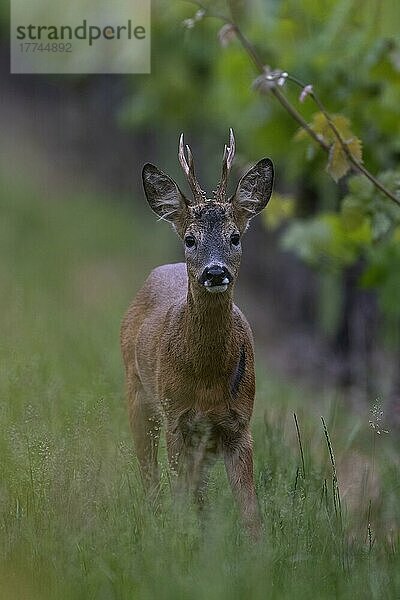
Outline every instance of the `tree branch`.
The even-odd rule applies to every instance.
[[[389,198],[395,202],[400,207],[400,199],[383,185],[373,174],[368,171],[360,161],[356,159],[350,151],[346,143],[343,139],[334,122],[321,101],[313,89],[309,93],[309,94],[324,116],[328,124],[338,141],[347,158],[352,165],[354,170],[359,171],[373,183],[373,185]],[[303,88],[306,86],[299,80],[291,76],[287,78]]]
[[[291,116],[325,152],[329,153],[331,146],[324,141],[309,125],[293,105],[280,90],[277,84],[279,78],[283,76],[283,72],[279,72],[273,75],[269,75],[269,70],[264,64],[254,45],[244,34],[232,15],[232,10],[230,17],[221,14],[210,12],[209,8],[204,4],[196,0],[187,0],[191,3],[194,4],[203,11],[207,15],[221,20],[226,24],[230,25],[241,45],[249,57],[254,66],[261,76],[265,76],[266,82],[273,84],[267,87],[281,105]],[[312,89],[309,93],[313,100],[325,117],[329,126],[336,138],[347,158],[353,171],[360,172],[368,179],[372,182],[375,187],[391,200],[400,206],[400,199],[383,185],[363,164],[354,157],[331,118],[324,105]],[[304,89],[305,85],[295,77],[284,73],[286,79],[291,81]],[[229,9],[231,1],[227,0]]]

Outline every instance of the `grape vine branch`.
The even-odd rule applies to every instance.
[[[315,91],[313,85],[306,84],[295,77],[282,70],[271,71],[269,67],[264,64],[254,45],[243,32],[233,15],[231,4],[232,0],[227,0],[230,16],[213,11],[201,1],[188,0],[198,8],[197,18],[188,20],[192,27],[198,19],[209,16],[220,20],[224,23],[222,35],[235,36],[259,73],[254,86],[262,92],[270,92],[287,112],[328,155],[332,149],[332,144],[328,144],[305,120],[297,109],[282,91],[282,87],[287,80],[303,89],[300,97],[310,96],[325,118],[328,125],[347,160],[351,169],[355,172],[362,173],[378,190],[400,207],[400,198],[396,194],[389,190],[374,176],[350,150],[347,142],[343,138],[334,121]]]

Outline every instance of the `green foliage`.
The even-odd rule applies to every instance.
[[[356,3],[352,0],[325,3],[322,9],[313,2],[298,4],[291,0],[274,4],[254,0],[244,7],[241,22],[249,38],[255,41],[267,65],[286,70],[313,85],[331,113],[340,112],[358,138],[366,143],[365,160],[372,169],[393,167],[392,153],[398,148],[400,127],[397,110],[400,100],[399,46],[397,37],[387,24],[397,17],[397,12],[390,2],[381,7],[379,20],[368,14],[361,16]],[[232,123],[240,134],[242,151],[251,156],[270,150],[276,160],[285,159],[286,175],[293,176],[305,168],[303,151],[292,144],[290,154],[287,150],[297,126],[272,98],[268,101],[252,94],[250,90],[254,72],[236,40],[221,48],[216,35],[222,23],[214,18],[203,18],[191,29],[185,29],[183,22],[194,15],[196,8],[189,3],[172,2],[167,5],[156,1],[154,8],[153,72],[150,77],[132,80],[135,88],[132,100],[128,102],[126,116],[143,125],[150,122],[162,128],[171,126],[180,130],[185,124],[204,129],[216,127],[222,135]],[[204,2],[213,12],[229,14],[227,2]],[[300,109],[310,121],[316,108],[309,98]],[[297,88],[287,91],[297,104]],[[136,114],[134,108],[140,96],[140,108]],[[254,141],[255,130],[259,134]]]
[[[376,289],[382,310],[386,316],[388,322],[387,333],[389,338],[398,344],[398,333],[400,325],[400,229],[399,225],[395,230],[391,239],[369,249],[368,254],[368,265],[361,278],[361,283],[364,287]]]
[[[262,212],[262,216],[264,223],[268,229],[274,230],[291,218],[294,214],[295,210],[295,198],[292,196],[280,194],[274,191],[268,205],[268,210]]]
[[[225,27],[218,39],[218,31],[224,23],[216,18],[197,16],[188,29],[185,24],[197,11],[191,4],[169,3],[167,11],[159,3],[154,8],[154,74],[136,88],[124,111],[125,123],[143,126],[150,123],[164,129],[180,131],[187,127],[194,129],[214,132],[203,141],[203,151],[209,158],[209,166],[220,161],[220,139],[225,139],[228,127],[235,126],[241,163],[270,154],[277,165],[277,187],[284,181],[292,185],[292,189],[304,187],[320,199],[310,220],[298,221],[289,206],[272,202],[264,220],[268,228],[292,217],[282,244],[314,266],[339,270],[351,264],[362,256],[368,273],[373,272],[379,252],[395,262],[385,272],[398,268],[395,256],[386,249],[399,223],[399,207],[385,197],[363,176],[351,177],[345,182],[342,178],[349,173],[349,160],[324,116],[309,94],[299,103],[299,88],[287,80],[281,90],[330,149],[328,157],[304,131],[297,132],[298,126],[270,94],[260,94],[250,88],[256,74],[250,61],[232,32]],[[361,10],[354,0],[330,1],[326,3],[285,1],[274,3],[257,0],[236,5],[222,1],[203,3],[211,14],[229,14],[232,8],[246,34],[270,68],[284,70],[312,86],[325,106],[349,153],[362,163],[390,190],[398,194],[399,184],[400,121],[398,117],[400,102],[400,45],[397,28],[398,9],[394,1],[378,5],[372,0]],[[325,175],[325,168],[335,181],[341,179],[348,188],[340,198],[339,188]],[[377,279],[376,288],[383,284],[383,275]],[[296,203],[302,216],[300,193]],[[381,304],[386,315],[388,305],[386,301]]]
[[[345,175],[351,167],[348,157],[338,137],[340,137],[348,151],[358,162],[362,163],[362,145],[361,140],[354,135],[350,128],[350,124],[349,119],[341,115],[332,115],[329,122],[327,118],[322,112],[314,113],[310,127],[324,143],[330,147],[327,171],[336,182]],[[305,140],[309,141],[309,135],[303,128],[294,136],[300,140]]]
[[[396,246],[400,222],[400,210],[385,196],[376,190],[372,183],[360,174],[349,178],[348,183],[349,193],[343,198],[340,213],[324,212],[310,219],[293,221],[285,232],[282,242],[284,248],[295,252],[304,260],[315,267],[328,265],[335,269],[342,268],[351,264],[361,257],[366,257],[372,260],[374,255],[380,255],[381,249],[386,254],[385,248]],[[396,192],[400,189],[400,172],[392,171],[383,173],[380,179],[388,188]],[[383,281],[382,277],[375,280],[376,285],[381,285]],[[372,285],[374,280],[367,276],[366,280]],[[395,270],[398,263],[394,261],[393,266]]]
[[[368,216],[371,222],[373,242],[378,242],[389,236],[395,232],[396,228],[400,223],[400,209],[382,193],[376,190],[372,183],[362,176],[355,176],[349,179],[348,184],[349,193],[344,198],[341,205],[342,217],[350,227],[354,223]],[[400,198],[400,171],[386,171],[380,175],[380,182],[384,184],[387,189],[391,190]]]
[[[368,219],[364,218],[355,226],[349,228],[341,216],[334,213],[326,213],[313,219],[294,222],[286,231],[282,239],[282,245],[284,249],[294,251],[306,262],[311,265],[317,267],[337,269],[352,264],[370,244],[372,239],[371,227]]]
[[[294,252],[310,265],[322,271],[330,270],[333,274],[361,259],[365,266],[359,282],[361,286],[376,290],[380,307],[385,318],[385,329],[386,339],[399,343],[398,334],[400,323],[400,229],[400,210],[385,196],[381,193],[362,174],[348,178],[348,192],[342,200],[340,212],[336,213],[323,212],[307,220],[294,220],[285,231],[282,240],[283,248]],[[380,181],[389,189],[398,194],[400,189],[400,171],[388,171],[381,174]]]
[[[153,8],[152,45],[153,64],[151,76],[132,77],[132,94],[122,111],[120,116],[122,123],[135,127],[146,127],[149,123],[162,129],[174,128],[179,131],[189,127],[191,123],[201,123],[205,112],[210,105],[207,96],[210,84],[209,75],[213,57],[205,40],[210,31],[215,31],[215,24],[205,24],[206,30],[200,37],[193,36],[192,31],[184,27],[184,19],[190,15],[191,5],[180,2],[155,2]],[[212,110],[210,116],[214,115]]]

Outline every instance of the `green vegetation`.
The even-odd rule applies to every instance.
[[[334,390],[324,393],[282,380],[269,371],[258,351],[258,384],[254,431],[257,487],[266,533],[257,545],[243,533],[222,466],[218,464],[210,481],[209,502],[201,521],[191,504],[170,494],[171,481],[162,447],[162,483],[157,497],[149,502],[142,493],[125,409],[123,372],[119,349],[119,323],[130,300],[152,266],[178,258],[177,243],[168,227],[129,202],[67,193],[57,199],[29,184],[29,171],[35,171],[35,154],[30,161],[10,148],[8,180],[0,180],[0,458],[0,598],[20,600],[243,599],[400,598],[400,477],[399,444],[378,405],[362,407],[356,416],[348,406],[348,396]],[[218,20],[198,13],[196,3],[154,1],[153,74],[123,79],[124,103],[112,107],[122,127],[148,136],[155,161],[172,174],[177,173],[175,143],[181,130],[195,140],[196,165],[206,188],[211,189],[220,167],[221,143],[234,125],[238,146],[237,167],[270,154],[277,166],[277,189],[262,219],[267,230],[279,229],[281,244],[321,274],[317,309],[321,322],[316,326],[335,340],[344,308],[342,291],[348,269],[359,267],[354,285],[375,290],[380,306],[383,337],[398,352],[400,326],[400,208],[361,175],[348,172],[349,163],[320,106],[289,77],[278,88],[330,150],[330,158],[287,113],[263,80],[252,86],[258,75],[235,35]],[[348,0],[309,1],[206,1],[206,7],[233,16],[267,65],[313,86],[352,155],[398,198],[400,186],[400,52],[397,3]],[[82,85],[80,99],[85,99],[87,79],[46,78],[63,90]],[[8,37],[8,8],[0,6],[0,32]],[[57,161],[46,169],[49,190],[57,170]],[[10,179],[23,171],[20,186]]]
[[[400,182],[399,159],[400,122],[398,116],[400,101],[400,44],[398,32],[398,8],[394,2],[378,3],[372,0],[362,6],[355,0],[331,0],[325,2],[285,0],[280,2],[228,0],[198,2],[155,3],[154,53],[157,57],[151,78],[133,81],[133,90],[121,114],[123,123],[134,128],[152,125],[167,132],[188,129],[215,132],[209,141],[202,133],[204,156],[211,157],[210,164],[220,164],[220,139],[225,139],[229,127],[233,125],[237,136],[239,153],[237,166],[270,153],[277,167],[277,190],[291,190],[292,210],[280,213],[277,202],[276,209],[287,226],[282,240],[284,248],[291,250],[321,273],[321,290],[328,279],[333,287],[345,269],[357,264],[364,265],[358,285],[376,290],[386,330],[399,329],[400,259],[398,248],[400,220]],[[274,88],[286,98],[330,150],[329,157],[286,111],[273,95],[274,85],[262,78],[233,31],[220,19],[220,15],[237,23],[255,48],[259,60],[272,72],[289,74]],[[325,107],[350,154],[361,163],[398,199],[397,203],[384,196],[361,175],[344,179],[350,165],[312,92],[300,99],[302,90],[296,83],[300,81],[311,86]],[[330,303],[321,291],[319,304]],[[215,177],[205,165],[206,174],[212,181]]]
[[[30,188],[20,189],[3,181],[0,199],[0,280],[1,337],[0,342],[0,429],[0,597],[7,599],[123,599],[326,598],[398,598],[400,593],[399,508],[400,475],[397,455],[393,452],[393,433],[385,434],[379,411],[356,418],[342,408],[340,398],[316,398],[312,392],[278,381],[268,374],[259,355],[259,383],[254,424],[257,487],[265,522],[265,540],[254,546],[242,532],[221,465],[215,470],[210,487],[210,506],[201,525],[193,509],[171,496],[164,455],[162,489],[151,507],[141,492],[123,398],[123,376],[118,345],[119,320],[133,293],[152,264],[174,257],[173,237],[166,226],[136,215],[124,205],[86,198],[67,197],[57,201]],[[335,457],[341,498],[319,414],[325,415]],[[303,455],[299,453],[293,410],[298,416]],[[375,430],[367,424],[371,417]]]

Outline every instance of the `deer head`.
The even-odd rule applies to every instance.
[[[273,182],[273,164],[269,158],[264,158],[259,161],[240,179],[235,192],[230,198],[226,198],[228,176],[233,162],[235,151],[235,139],[231,128],[229,146],[225,145],[223,157],[221,178],[212,199],[208,199],[197,180],[195,173],[193,155],[188,145],[185,149],[182,133],[180,139],[178,156],[194,198],[189,199],[172,179],[152,164],[146,164],[143,169],[143,183],[148,202],[153,211],[162,219],[171,223],[184,243],[186,261],[190,283],[208,292],[217,293],[225,292],[234,282],[238,273],[242,251],[241,239],[248,226],[250,220],[266,207],[271,195]]]

